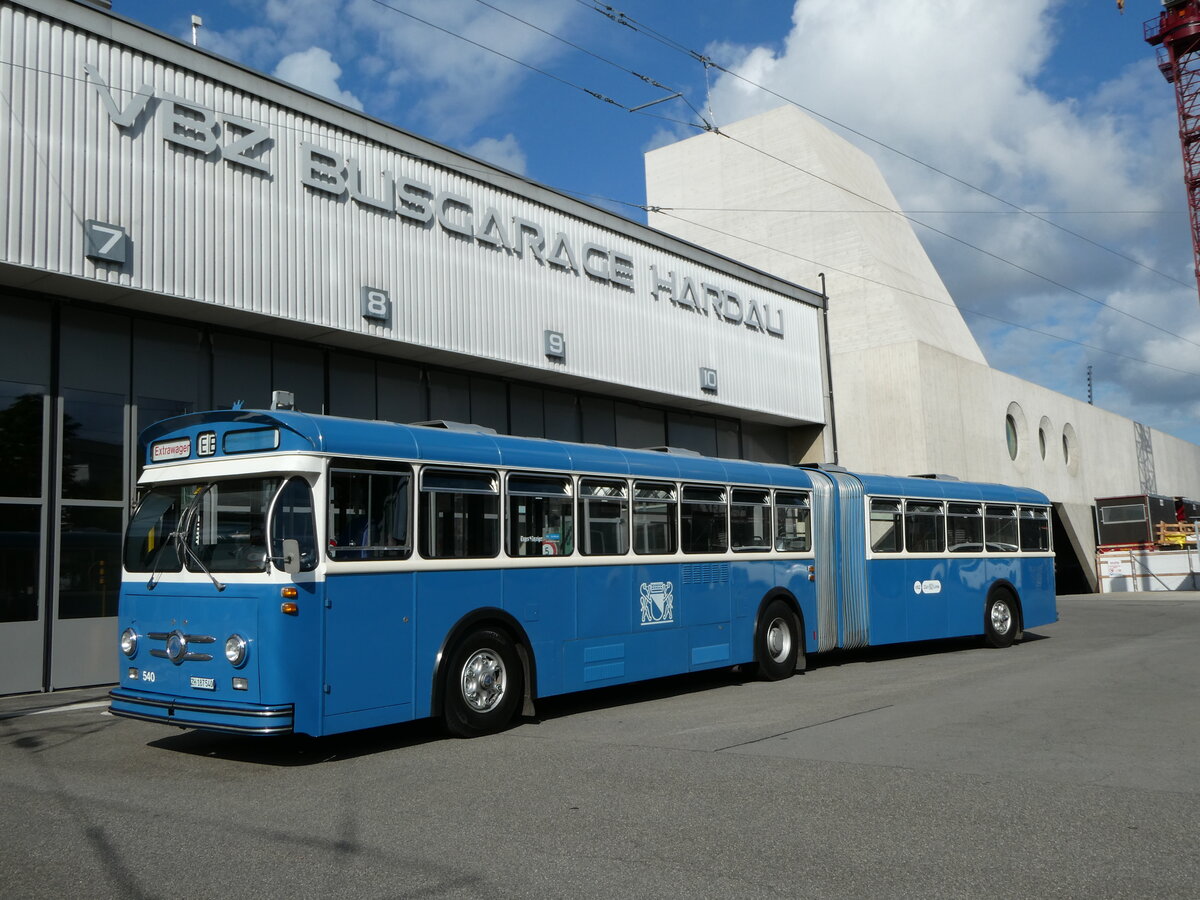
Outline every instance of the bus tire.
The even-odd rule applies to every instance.
[[[995,648],[1006,648],[1013,644],[1019,629],[1019,613],[1015,598],[1009,590],[999,589],[991,593],[985,608],[984,623],[985,629],[984,634],[986,645]]]
[[[521,701],[523,692],[523,669],[513,641],[502,631],[492,628],[482,628],[471,632],[455,646],[445,673],[443,719],[447,730],[454,736],[466,738],[497,732],[510,724]]]
[[[795,670],[800,649],[800,638],[795,614],[787,603],[778,599],[769,603],[763,611],[755,637],[755,655],[759,676],[765,680],[776,681],[789,677]]]

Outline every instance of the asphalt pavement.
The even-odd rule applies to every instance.
[[[750,682],[735,672],[712,672],[541,702],[538,717],[492,737],[455,741],[425,722],[330,738],[251,739],[184,731],[111,717],[103,708],[103,688],[0,699],[0,896],[9,897],[755,897],[1200,897],[1200,593],[1060,597],[1060,622],[1031,632],[1016,648],[990,651],[975,641],[941,641],[811,657],[808,672],[779,683]]]

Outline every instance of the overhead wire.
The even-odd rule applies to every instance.
[[[802,256],[794,252],[759,242],[744,236],[725,231],[709,224],[673,215],[669,209],[651,208],[655,212],[691,225],[774,252],[781,253],[826,271],[834,272],[892,290],[896,290],[927,301],[950,307],[1061,342],[1076,345],[1092,351],[1138,363],[1163,369],[1191,377],[1200,377],[1200,372],[1186,370],[1098,346],[1009,320],[991,313],[969,307],[964,307],[951,300],[944,300],[879,280],[858,272],[848,270]]]
[[[740,145],[878,207],[883,211],[890,212],[912,223],[1033,277],[1040,279],[1053,286],[1175,338],[1184,341],[1200,348],[1200,342],[1194,341],[1166,328],[1067,285],[1063,283],[916,218],[900,209],[893,209],[870,197],[839,184],[812,171],[722,131],[721,136]]]
[[[851,189],[814,173],[745,141],[736,138],[710,125],[707,130],[733,141],[743,146],[826,183],[831,186],[874,205],[879,206],[881,211],[892,213],[948,239],[1014,268],[1031,276],[1045,281],[1053,286],[1154,329],[1171,337],[1199,347],[1200,343],[1105,302],[1001,256],[918,219],[913,218],[899,209],[893,209]],[[434,28],[447,35],[464,41],[478,48],[502,57],[540,74],[545,74],[557,81],[571,86],[589,95],[629,111],[636,111],[602,94],[546,72],[540,68],[516,59],[500,51],[461,35],[454,31],[429,22],[422,18],[395,7],[381,0],[373,0],[376,4]],[[648,81],[646,77],[599,55],[553,33],[504,10],[500,10],[491,3],[484,0],[476,0],[476,2],[540,32],[564,44],[581,50],[589,55],[602,60],[610,65],[643,81]],[[593,1],[589,3],[585,0],[576,0],[579,4],[603,13],[607,17],[634,30],[638,30],[642,25],[610,6]],[[921,161],[912,156],[911,158],[938,173],[961,183],[1007,205],[1016,213],[1031,215],[1045,222],[1044,217],[1030,212],[1017,205],[1004,200]],[[680,51],[700,60],[707,65],[712,65],[724,71],[729,71],[700,54],[685,48]],[[904,156],[908,155],[864,134],[861,136]],[[658,35],[657,39],[677,49],[684,46]],[[762,89],[790,103],[795,102],[766,88]],[[816,115],[841,127],[846,127],[830,118],[811,111]],[[654,211],[663,211],[662,207],[649,207]],[[807,108],[797,103],[796,106],[809,112]],[[699,128],[695,123],[680,123]],[[654,116],[658,118],[667,118],[660,116]],[[1068,229],[1063,230],[1073,234]],[[705,126],[709,125],[705,119]],[[1013,323],[1006,323],[1019,327]],[[664,87],[656,82],[657,86]],[[852,129],[847,129],[856,134]]]
[[[371,0],[377,5],[454,38],[460,40],[486,52],[491,53],[517,65],[589,95],[598,100],[624,108],[624,105],[605,95],[538,67],[437,24],[408,11],[401,9],[382,0]]]
[[[692,123],[631,107],[603,93],[596,91],[522,60],[412,13],[392,5],[384,0],[370,0],[375,4],[452,37],[579,91],[607,104],[615,106],[627,112],[644,115],[691,127],[703,128]],[[652,79],[604,58],[579,45],[482,0],[475,0],[480,4],[504,15],[578,50],[603,61],[649,84],[666,90],[670,90]]]
[[[582,6],[602,13],[605,17],[634,31],[645,30],[648,36],[701,62],[706,68],[713,67],[738,77],[745,82],[803,110],[897,154],[920,164],[926,168],[1008,206],[1012,214],[1028,215],[1125,260],[1186,287],[1191,285],[1053,222],[1041,214],[1020,206],[856,130],[719,65],[705,55],[686,47],[637,21],[611,6],[594,0],[575,0]],[[741,145],[879,207],[879,211],[898,215],[912,223],[1079,297],[1145,325],[1171,337],[1199,347],[1200,343],[1162,326],[1115,306],[963,239],[899,209],[893,209],[877,201],[718,129],[713,128],[716,133]],[[655,207],[655,211],[664,211],[671,207]]]
[[[528,27],[558,42],[570,47],[622,72],[630,75],[654,87],[667,91],[674,91],[675,89],[665,85],[650,77],[624,66],[581,45],[525,19],[486,0],[475,0],[475,2],[504,16]],[[680,90],[677,95],[707,126],[712,126],[704,116],[687,98]],[[380,0],[373,0],[382,5],[388,5]],[[626,108],[631,112],[639,110]]]
[[[1010,327],[1040,335],[1062,343],[1071,344],[1099,353],[1193,377],[1200,377],[1200,373],[1182,369],[1084,342],[1007,319],[975,308],[962,306],[953,300],[942,299],[877,279],[856,271],[847,270],[831,264],[805,257],[793,251],[769,245],[745,236],[726,231],[709,224],[672,214],[680,210],[672,208],[661,208],[599,195],[568,192],[595,201],[634,208],[663,215],[677,220],[768,251],[780,253],[811,265],[822,271],[833,272],[891,290],[897,291],[924,300],[995,321]]]
[[[949,306],[955,306],[963,311],[986,318],[992,319],[1008,326],[1029,331],[1049,338],[1077,345],[1093,351],[1164,369],[1191,376],[1200,376],[1200,374],[1183,370],[1163,364],[1158,363],[1088,344],[1005,319],[982,311],[966,307],[960,307],[952,301],[939,300],[907,289],[870,278],[861,274],[840,269],[838,267],[809,260],[793,252],[767,246],[741,236],[728,233],[709,225],[669,214],[671,208],[661,208],[590,194],[565,190],[564,192],[571,195],[642,210],[659,212],[670,217],[699,226],[723,235],[788,255],[830,271],[834,271],[891,289],[901,291],[923,299]],[[371,0],[379,5],[433,28],[450,36],[462,40],[487,52],[492,53],[518,65],[585,93],[594,98],[599,99],[623,109],[629,109],[622,104],[597,92],[558,76],[473,40],[430,22],[406,11],[400,10],[381,0]],[[1045,279],[1051,284],[1104,306],[1117,313],[1128,316],[1166,333],[1170,336],[1194,344],[1195,342],[1139,318],[1072,289],[1064,285],[1059,284],[1051,279]],[[33,66],[24,65],[8,59],[6,62],[11,68],[22,69],[46,75],[58,75],[68,80],[86,82],[87,79],[52,72]],[[980,248],[974,246],[917,220],[911,220],[916,224],[929,228],[936,232],[996,258],[1001,261],[1015,266],[1019,269],[1024,269],[1018,265]],[[879,210],[870,212],[905,215],[900,211],[892,209],[860,195],[855,194],[863,199],[880,206]],[[467,167],[449,167],[467,174],[481,174],[483,170],[474,170]],[[618,65],[614,64],[618,68],[631,73],[645,82],[650,80]],[[698,128],[704,127],[693,124],[672,119],[668,120]],[[843,186],[828,182],[834,187],[854,193]],[[744,144],[751,149],[760,152],[765,152],[752,145]],[[292,129],[282,125],[288,130],[307,131],[306,129]],[[1014,209],[1011,213],[1021,213],[1021,209]],[[1029,273],[1038,277],[1045,278],[1031,271]],[[788,165],[793,165],[784,160],[778,160]],[[483,3],[483,5],[491,7],[491,3]],[[661,116],[653,116],[657,118],[668,118]],[[265,122],[262,124],[279,124]],[[758,212],[763,212],[764,210],[752,210]],[[765,210],[765,212],[771,212],[774,210]],[[1131,213],[1136,211],[1121,211]]]
[[[1006,199],[928,162],[797,101],[718,63],[708,56],[685,46],[609,5],[593,0],[575,0],[579,5],[597,12],[611,20],[662,44],[699,62],[707,69],[714,68],[832,125],[971,190],[1086,243],[1184,287],[1192,287],[1191,283],[1179,279],[1122,252],[1046,218],[1043,214]]]
[[[860,199],[879,207],[880,211],[895,214],[912,223],[1036,278],[1042,279],[1058,289],[1066,291],[1172,337],[1200,347],[1200,342],[1193,341],[1172,331],[1049,277],[912,216],[900,209],[893,209],[873,199],[735,137],[729,133],[714,129],[709,129],[732,141],[819,180]],[[497,10],[507,16],[554,38],[570,46],[580,49],[578,45],[502,10]],[[619,69],[640,78],[644,77],[589,50],[584,50],[587,54],[602,60]],[[1030,214],[1025,210],[1014,206],[1012,214]],[[475,1],[491,9],[498,9],[486,0]]]
[[[912,223],[1031,276],[1045,281],[1053,286],[1121,315],[1125,316],[1146,326],[1172,337],[1200,347],[1200,342],[1195,341],[1148,320],[1123,310],[1097,298],[970,242],[924,221],[917,219],[900,209],[894,209],[847,187],[817,174],[717,128],[701,116],[705,129],[808,175],[860,199],[879,207],[881,211],[892,213],[901,217]],[[500,9],[487,0],[474,0],[479,4],[500,13],[557,41],[587,54],[623,72],[667,90],[672,90],[658,82],[604,57],[571,41],[505,10]],[[609,19],[636,30],[640,24],[608,5],[599,3],[594,0],[589,4],[586,0],[575,0],[586,8],[599,10]],[[1005,203],[1016,214],[1031,215],[1035,218],[1061,228],[1061,227],[1042,216],[1018,206],[946,173],[935,167],[926,165],[930,169],[955,180],[992,198]],[[681,50],[688,55],[701,61],[707,66],[712,65],[724,71],[728,71],[701,54],[690,50]],[[1153,272],[1158,271],[1115,251],[1110,251],[1119,257],[1127,259]],[[664,38],[655,31],[656,38],[679,50],[683,46]],[[1076,236],[1103,249],[1108,249],[1081,235]],[[1157,273],[1185,286],[1189,286],[1164,273]],[[380,0],[373,0],[388,8],[394,8]],[[831,119],[821,116],[840,127],[845,127]],[[881,142],[875,142],[889,149],[895,149]],[[453,36],[455,32],[438,28]],[[1076,234],[1068,229],[1063,228],[1067,233]],[[695,111],[695,107],[689,102],[689,107]],[[807,111],[805,107],[794,104]],[[770,93],[776,93],[763,87]],[[477,46],[484,46],[470,41]],[[781,99],[788,99],[776,94]],[[595,95],[591,90],[586,92]]]
[[[847,214],[894,214],[894,210],[884,208],[868,210],[864,209],[823,209],[740,207],[690,207],[672,206],[674,210],[701,212],[749,212],[765,214],[775,213],[790,214],[806,213]],[[1183,216],[1189,214],[1184,210],[1041,210],[1042,215],[1138,215],[1142,216],[1159,215]],[[1022,215],[1017,210],[928,209],[907,209],[908,214],[951,215]]]

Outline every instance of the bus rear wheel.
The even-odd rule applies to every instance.
[[[755,652],[759,676],[767,680],[774,681],[789,677],[795,670],[800,648],[800,638],[794,613],[786,602],[775,600],[767,605],[760,620],[755,639]]]
[[[990,596],[986,607],[984,619],[985,630],[984,634],[986,643],[993,648],[1005,648],[1013,645],[1018,629],[1018,614],[1014,597],[1005,590],[997,590]]]
[[[523,691],[523,671],[513,641],[503,632],[493,629],[480,629],[470,633],[456,645],[445,673],[443,718],[448,732],[458,737],[474,737],[502,730],[512,720]]]

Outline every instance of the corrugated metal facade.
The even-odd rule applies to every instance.
[[[1,262],[104,284],[93,296],[101,301],[134,291],[162,295],[165,311],[180,315],[180,300],[233,314],[271,316],[294,335],[409,358],[459,358],[461,365],[546,382],[620,386],[689,407],[784,423],[825,422],[820,298],[384,126],[147,32],[128,47],[20,4],[0,3],[0,94],[8,108],[0,119],[0,196],[7,198]],[[84,220],[97,220],[125,227],[131,240],[127,264],[98,263],[85,257]],[[393,304],[390,327],[363,317],[362,287],[386,290]],[[704,285],[736,295],[739,323],[720,317]],[[113,23],[108,32],[129,38],[137,29],[80,7],[63,18]],[[566,340],[565,362],[546,357],[543,332],[560,332]],[[549,262],[561,233],[575,253],[574,267]],[[265,139],[239,156],[231,147],[252,128]],[[673,280],[676,301],[694,285],[699,309],[672,300],[663,280]],[[700,368],[717,371],[717,394],[701,391]],[[536,225],[546,243],[541,259],[528,247]],[[718,294],[733,319],[734,302]],[[586,253],[588,243],[611,253]],[[323,179],[327,190],[304,184]]]

